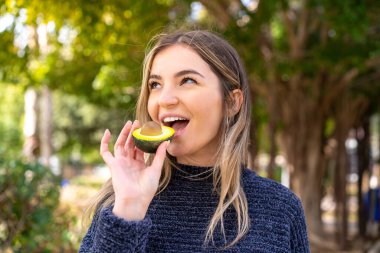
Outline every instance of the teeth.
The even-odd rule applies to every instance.
[[[163,122],[168,123],[168,122],[172,122],[180,120],[187,120],[187,119],[179,117],[167,117],[163,119]]]

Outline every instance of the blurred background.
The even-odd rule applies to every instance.
[[[141,65],[149,39],[157,33],[182,27],[210,29],[221,34],[234,45],[243,59],[249,76],[252,107],[251,167],[263,176],[271,178],[291,188],[302,200],[306,215],[312,252],[380,252],[380,158],[380,1],[335,0],[177,0],[154,0],[148,1],[114,0],[93,1],[85,0],[0,0],[0,252],[77,252],[81,239],[86,231],[82,226],[81,217],[88,201],[110,176],[98,153],[100,138],[107,127],[116,135],[128,119],[133,119],[142,73]]]

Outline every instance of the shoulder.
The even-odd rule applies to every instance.
[[[257,173],[249,169],[244,169],[242,175],[242,180],[244,191],[246,195],[247,199],[249,205],[253,205],[257,209],[261,206],[263,209],[268,208],[272,211],[278,211],[291,217],[287,217],[291,219],[303,212],[302,204],[299,198],[290,189],[279,183],[273,180],[259,176]]]
[[[285,236],[290,244],[291,252],[310,252],[309,250],[306,223],[303,208],[300,199],[288,188],[273,180],[261,177],[253,171],[245,168],[242,175],[242,180],[243,188],[247,198],[249,213],[253,225],[251,229],[261,234],[281,235],[282,239]]]

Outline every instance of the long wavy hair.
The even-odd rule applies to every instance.
[[[170,33],[161,34],[153,38],[150,44],[151,48],[144,61],[142,84],[136,110],[136,117],[142,124],[151,120],[147,107],[149,96],[148,79],[155,56],[164,49],[176,44],[184,44],[193,49],[210,67],[217,76],[220,82],[224,104],[223,108],[224,114],[221,129],[220,147],[217,153],[217,159],[213,169],[213,179],[214,187],[219,195],[219,201],[216,210],[209,223],[205,237],[206,244],[213,240],[214,232],[219,223],[224,237],[225,237],[223,216],[226,210],[232,205],[236,212],[237,222],[237,232],[234,240],[226,243],[225,248],[234,245],[246,234],[249,229],[250,223],[247,200],[241,182],[242,165],[248,165],[248,148],[250,124],[250,102],[248,82],[246,73],[241,60],[235,49],[226,41],[214,33],[200,30],[186,31],[181,30]],[[114,203],[114,193],[111,180],[108,180],[87,210],[87,221],[89,221],[92,215],[101,209]],[[164,190],[170,181],[174,158],[169,155],[165,160],[159,186],[158,193]],[[238,112],[233,114],[228,113],[235,105],[235,101],[232,96],[232,90],[241,89],[243,96],[243,102]],[[147,160],[151,162],[153,157],[149,156]]]

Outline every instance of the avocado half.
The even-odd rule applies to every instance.
[[[157,135],[145,135],[141,133],[141,128],[139,128],[133,131],[132,134],[135,145],[137,147],[141,150],[147,153],[155,153],[159,145],[163,142],[169,140],[171,140],[175,132],[173,128],[165,126],[161,126],[162,133]]]

